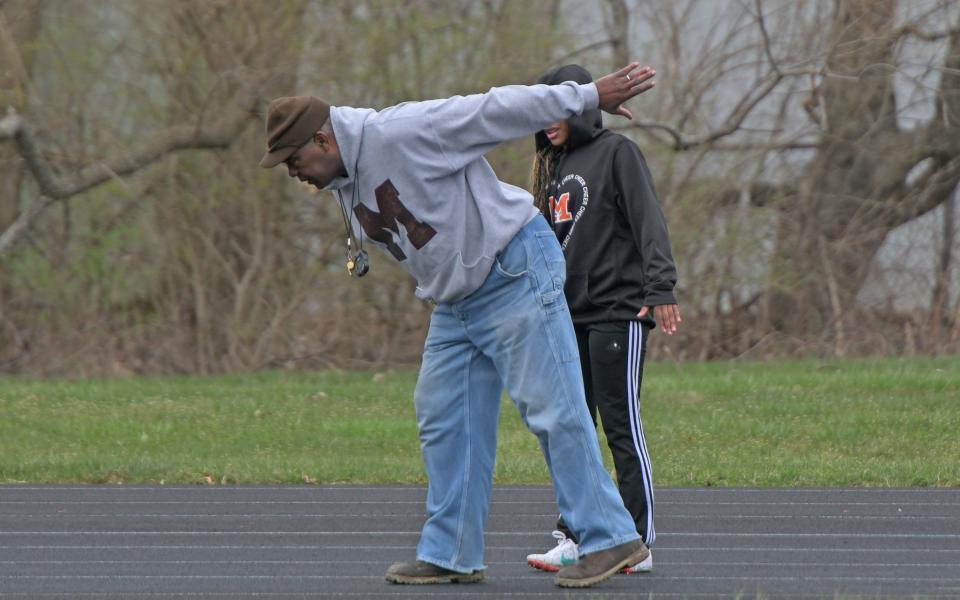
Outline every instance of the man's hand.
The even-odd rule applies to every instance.
[[[678,325],[682,320],[680,316],[679,308],[677,304],[670,304],[668,305],[658,305],[653,307],[655,320],[662,328],[665,333],[672,335],[677,329]],[[649,307],[644,306],[637,315],[640,319],[649,313]]]
[[[654,87],[656,82],[650,79],[656,74],[655,70],[647,66],[640,68],[638,62],[634,62],[613,73],[600,78],[595,81],[599,97],[599,107],[606,112],[624,116],[631,120],[633,117],[632,113],[621,105],[626,101]]]

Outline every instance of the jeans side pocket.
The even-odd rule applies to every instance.
[[[513,239],[504,249],[495,256],[494,263],[494,269],[500,275],[508,279],[516,279],[526,274],[529,269],[529,261],[526,249],[522,239],[518,236]]]

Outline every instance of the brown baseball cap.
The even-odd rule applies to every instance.
[[[293,96],[274,99],[268,106],[265,129],[267,140],[267,151],[259,163],[262,168],[271,168],[285,160],[311,139],[329,118],[330,105],[322,100],[311,96]]]

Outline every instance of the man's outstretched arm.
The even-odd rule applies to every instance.
[[[506,86],[494,88],[485,93],[423,103],[434,139],[452,171],[461,169],[502,142],[530,135],[552,123],[570,118],[591,109],[598,108],[610,113],[632,118],[632,114],[622,104],[653,87],[655,71],[649,67],[639,67],[639,63],[632,63],[587,85],[568,82],[557,85]]]

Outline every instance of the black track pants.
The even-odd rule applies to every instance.
[[[614,462],[620,493],[626,507],[633,517],[639,534],[649,547],[656,540],[653,519],[654,500],[650,462],[640,417],[640,389],[649,327],[638,322],[619,322],[595,324],[575,327],[578,342],[587,402],[595,425],[598,411]],[[556,526],[570,538],[576,540],[561,518]]]

